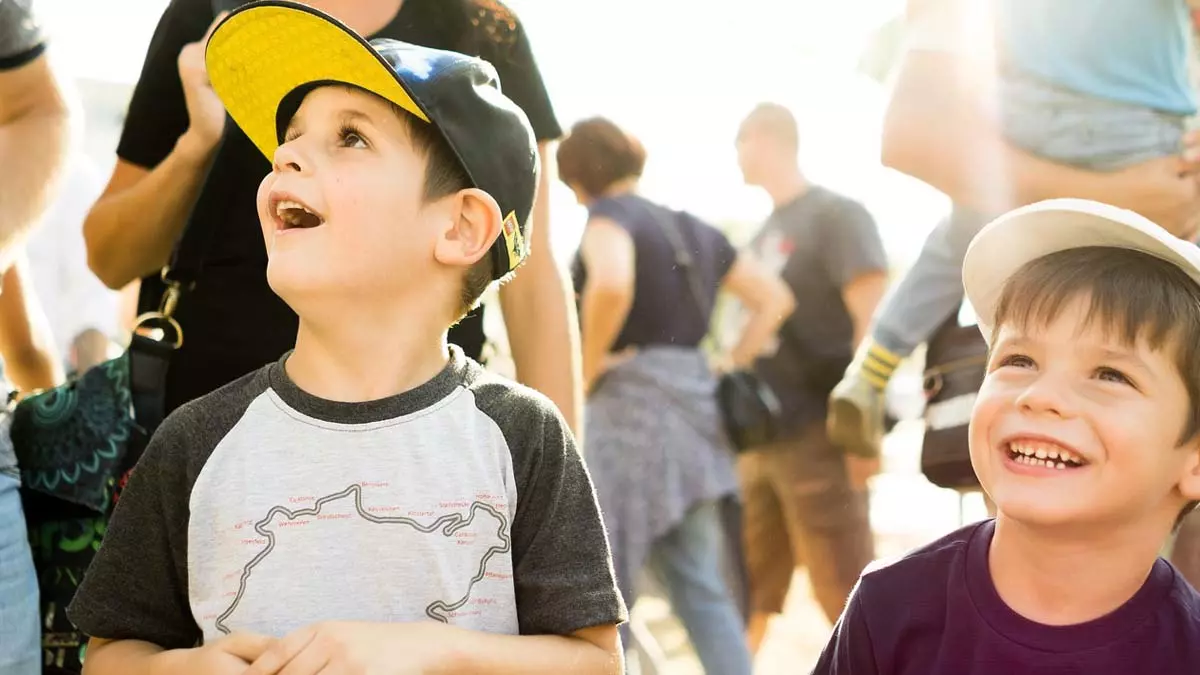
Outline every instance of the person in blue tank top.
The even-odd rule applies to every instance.
[[[1188,75],[1188,58],[1192,40],[1187,0],[1116,0],[1099,5],[1088,0],[909,0],[909,67],[920,56],[952,54],[956,64],[927,74],[921,92],[906,88],[904,71],[890,107],[909,106],[908,115],[891,109],[885,122],[884,163],[921,178],[949,195],[954,202],[950,215],[933,230],[913,267],[891,291],[876,314],[871,334],[860,346],[842,381],[833,389],[828,420],[830,438],[849,452],[877,457],[883,430],[884,391],[896,367],[960,308],[963,299],[960,266],[968,244],[988,218],[1010,208],[1052,197],[1076,197],[1100,200],[1139,212],[1178,236],[1194,238],[1200,210],[1195,167],[1185,160],[1185,120],[1197,111]],[[973,127],[946,122],[957,102],[947,91],[957,89],[984,101]],[[898,151],[892,136],[924,136],[906,152]],[[912,98],[924,98],[922,115],[912,114]],[[985,142],[989,126],[999,131],[998,143]],[[914,134],[913,126],[928,127]]]

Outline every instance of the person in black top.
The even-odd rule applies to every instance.
[[[91,269],[111,288],[120,288],[143,276],[138,310],[156,310],[164,288],[158,276],[194,208],[206,215],[198,227],[213,228],[201,277],[175,313],[187,337],[170,365],[166,393],[167,412],[277,358],[294,345],[297,316],[268,288],[265,276],[266,254],[257,226],[254,202],[257,187],[271,167],[240,130],[225,121],[225,112],[208,83],[203,63],[206,32],[223,3],[232,9],[238,0],[171,0],[151,41],[117,151],[119,160],[107,187],[84,223]],[[480,56],[496,66],[504,93],[516,102],[531,120],[545,165],[547,143],[562,135],[523,28],[514,14],[496,0],[314,0],[306,4],[328,12],[364,36],[388,38]],[[544,172],[534,212],[532,255],[518,276],[500,291],[519,379],[549,396],[578,430],[579,382],[575,323],[566,283],[550,253],[548,228],[548,189]],[[481,359],[485,341],[481,309],[450,330],[450,339],[472,358]]]

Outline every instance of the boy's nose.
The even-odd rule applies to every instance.
[[[275,151],[273,162],[273,169],[277,172],[290,172],[303,173],[307,166],[307,162],[303,160],[302,155],[295,142],[281,144]]]
[[[1035,414],[1046,414],[1058,417],[1068,417],[1070,413],[1070,388],[1068,384],[1052,376],[1043,375],[1030,384],[1016,399],[1017,406],[1024,412]]]

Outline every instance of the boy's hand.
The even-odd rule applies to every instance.
[[[202,647],[181,652],[180,656],[181,668],[172,668],[171,672],[193,673],[207,675],[243,675],[254,661],[262,656],[278,640],[264,636],[246,633],[238,633],[206,644]]]
[[[253,663],[243,675],[312,675],[331,673],[342,675],[420,675],[434,672],[437,667],[445,665],[449,643],[446,633],[451,629],[444,624],[429,622],[394,624],[350,622],[329,622],[302,628],[280,640]]]

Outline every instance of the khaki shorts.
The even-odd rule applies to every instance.
[[[874,543],[870,528],[868,493],[850,488],[842,452],[827,440],[823,423],[811,425],[800,438],[745,452],[738,458],[744,504],[744,538],[753,612],[773,614],[782,612],[794,571],[800,564],[807,567],[815,596],[831,622],[836,620],[861,572],[874,559]]]

